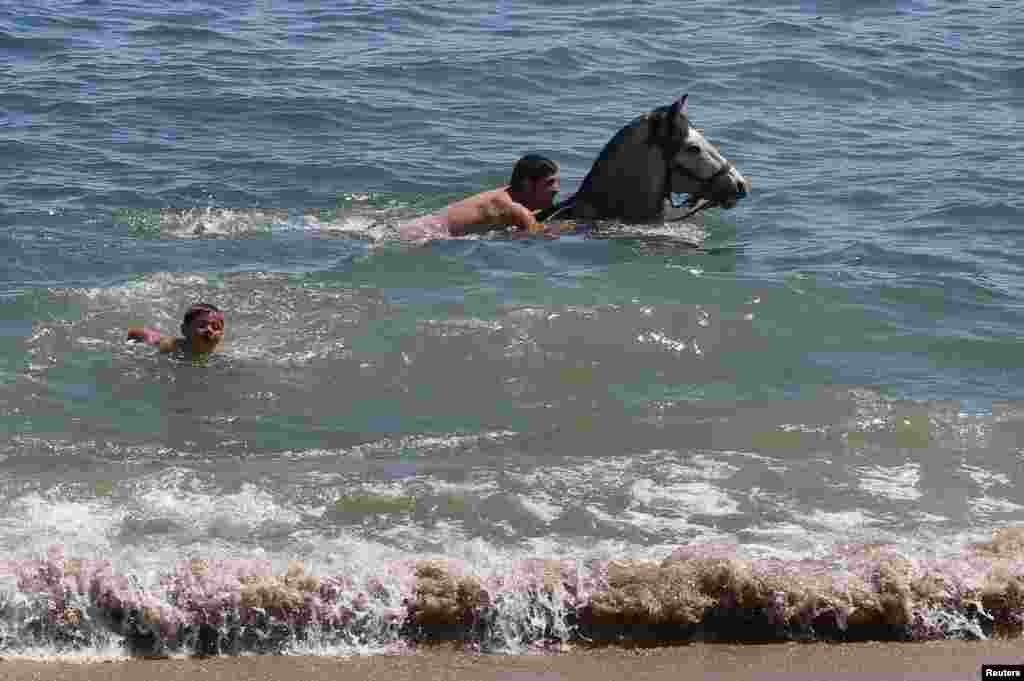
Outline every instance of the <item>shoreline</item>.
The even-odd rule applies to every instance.
[[[981,641],[943,641],[920,643],[786,643],[747,645],[704,643],[656,648],[594,647],[559,653],[511,655],[477,654],[447,646],[423,647],[413,654],[347,657],[255,656],[200,658],[51,661],[0,657],[0,676],[7,681],[146,681],[157,679],[164,681],[425,681],[430,678],[451,681],[581,681],[622,680],[679,681],[696,678],[741,681],[745,679],[785,679],[795,681],[891,679],[951,680],[982,679],[981,665],[1024,665],[1024,639]]]

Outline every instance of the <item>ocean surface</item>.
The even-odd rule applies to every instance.
[[[1024,611],[1024,203],[1024,13],[1017,4],[920,0],[817,2],[520,2],[276,1],[5,0],[0,11],[0,655],[38,657],[266,653],[349,654],[412,650],[419,640],[457,640],[484,650],[515,653],[600,641],[979,638],[1020,634]],[[395,239],[394,225],[505,181],[520,154],[541,151],[561,162],[563,195],[573,193],[604,144],[632,118],[688,92],[691,120],[753,184],[736,209],[709,211],[701,225],[600,225],[553,240],[489,236],[413,243]],[[125,341],[126,328],[142,323],[175,334],[185,308],[202,299],[226,310],[226,347],[207,361],[190,361]]]

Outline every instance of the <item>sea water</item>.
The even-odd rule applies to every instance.
[[[1016,6],[931,1],[614,3],[201,0],[158,7],[136,1],[0,3],[0,557],[0,653],[34,656],[380,652],[440,639],[508,653],[595,640],[813,640],[967,638],[1019,634],[1022,621],[1024,428],[1022,139],[1024,23]],[[520,154],[540,151],[561,163],[565,195],[575,190],[605,142],[634,117],[689,92],[690,118],[753,184],[735,210],[711,210],[701,226],[608,227],[551,240],[470,239],[409,243],[395,239],[393,226],[505,181]],[[200,299],[222,307],[228,324],[224,352],[194,362],[126,342],[125,329],[142,323],[175,334],[185,308]]]

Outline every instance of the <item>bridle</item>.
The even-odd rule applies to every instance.
[[[685,175],[696,182],[699,186],[699,192],[706,195],[711,195],[713,183],[720,177],[728,173],[733,170],[733,166],[729,161],[725,161],[720,169],[706,179],[701,179],[692,171],[681,164],[673,162],[672,160],[666,160],[666,173],[664,198],[668,200],[674,208],[682,208],[684,205],[677,205],[672,202],[671,193],[671,176],[673,171]],[[674,160],[675,155],[671,156]]]
[[[673,171],[686,176],[700,186],[698,192],[707,196],[711,196],[714,182],[722,176],[732,171],[734,167],[728,160],[723,159],[723,164],[721,168],[707,178],[701,178],[688,168],[674,161],[682,148],[682,143],[662,140],[658,140],[664,157],[666,167],[665,172],[664,190],[662,199],[674,208],[678,209],[685,208],[687,204],[676,204],[672,198],[672,190],[671,178]],[[668,221],[680,221],[716,204],[713,200],[702,198],[697,200],[695,206],[684,214]]]

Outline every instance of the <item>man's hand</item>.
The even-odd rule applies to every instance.
[[[523,239],[537,237],[542,237],[548,240],[554,240],[560,238],[560,233],[556,227],[547,227],[540,224],[540,230],[534,231],[519,229],[513,229],[510,233],[511,238],[516,239]]]

